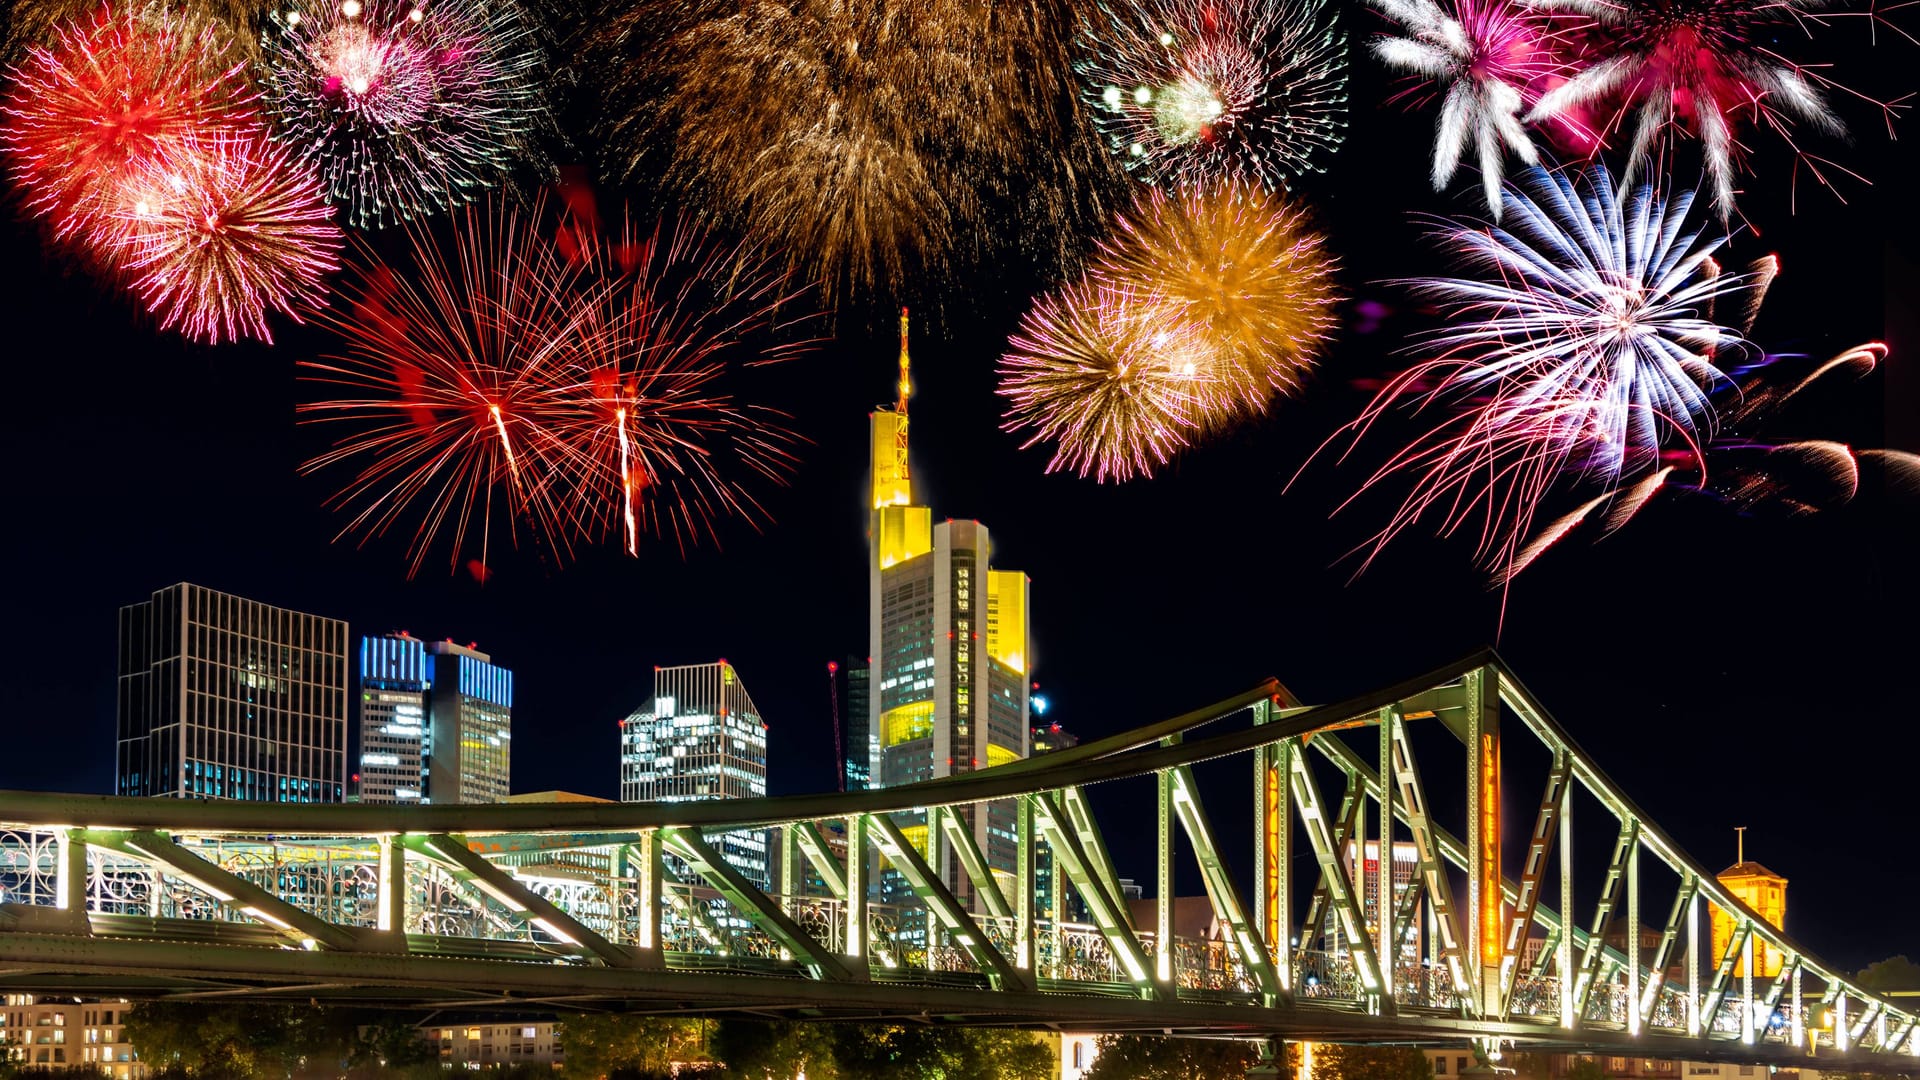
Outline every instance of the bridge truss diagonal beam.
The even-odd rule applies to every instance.
[[[804,963],[814,979],[847,981],[866,978],[865,966],[850,966],[811,937],[769,897],[749,881],[723,857],[695,829],[666,829],[663,837],[666,847],[685,861],[746,918],[764,930]]]

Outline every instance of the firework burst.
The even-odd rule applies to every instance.
[[[1136,296],[1114,286],[1081,281],[1039,301],[1023,320],[1000,364],[1000,394],[1009,401],[1004,430],[1031,433],[1022,448],[1044,441],[1056,445],[1047,472],[1068,468],[1083,478],[1092,472],[1098,482],[1146,477],[1188,445],[1212,389],[1205,373],[1212,363],[1203,333],[1191,323],[1167,316],[1168,306],[1157,298]]]
[[[1104,213],[1110,166],[1077,110],[1064,68],[1063,15],[1056,4],[980,5],[960,0],[919,0],[893,5],[848,4],[840,0],[691,4],[667,16],[651,6],[630,7],[606,20],[588,50],[607,108],[602,129],[608,170],[621,179],[663,174],[670,187],[767,249],[786,253],[796,271],[835,294],[873,290],[905,291],[917,276],[1012,246],[1044,260],[1070,262],[1079,228]]]
[[[16,62],[34,46],[55,46],[70,25],[86,25],[94,19],[103,7],[102,0],[12,0],[8,14],[8,31],[0,47],[7,62]],[[257,46],[250,29],[263,6],[256,0],[135,0],[131,7],[148,7],[155,13],[170,17],[213,22],[226,32],[235,57],[250,61],[257,56]]]
[[[1496,585],[1508,583],[1560,541],[1580,530],[1598,529],[1602,537],[1624,527],[1660,496],[1703,496],[1742,512],[1768,507],[1790,514],[1804,514],[1851,501],[1860,491],[1863,472],[1879,466],[1897,478],[1913,468],[1920,459],[1896,450],[1861,450],[1827,439],[1801,439],[1781,442],[1761,438],[1760,431],[1804,393],[1846,374],[1858,378],[1872,372],[1886,356],[1886,345],[1874,342],[1854,347],[1810,367],[1803,356],[1770,356],[1732,373],[1716,397],[1722,423],[1717,438],[1670,450],[1656,463],[1542,527],[1495,576]]]
[[[460,205],[499,183],[516,162],[534,158],[533,141],[546,113],[538,79],[542,58],[525,15],[515,0],[314,0],[276,13],[262,40],[266,59],[264,93],[280,134],[319,170],[330,196],[361,226],[379,226]]]
[[[1530,165],[1538,159],[1520,116],[1533,98],[1533,88],[1563,71],[1547,23],[1529,8],[1512,6],[1507,0],[1449,0],[1445,7],[1437,0],[1369,0],[1402,29],[1404,36],[1382,36],[1373,42],[1372,51],[1384,64],[1437,86],[1443,94],[1434,147],[1432,179],[1435,190],[1444,190],[1471,145],[1482,176],[1485,198],[1496,222],[1501,212],[1500,187],[1507,153]]]
[[[1440,234],[1477,277],[1414,279],[1412,288],[1446,310],[1448,322],[1426,345],[1438,354],[1391,381],[1348,429],[1363,433],[1390,410],[1441,406],[1448,419],[1392,457],[1364,487],[1411,475],[1412,492],[1371,544],[1374,552],[1429,511],[1440,514],[1444,534],[1480,519],[1479,556],[1493,565],[1509,566],[1519,553],[1542,497],[1567,473],[1609,489],[1654,461],[1669,439],[1694,446],[1711,434],[1716,420],[1708,392],[1725,381],[1716,361],[1745,347],[1742,333],[1714,319],[1715,300],[1743,291],[1757,300],[1771,274],[1770,263],[1747,274],[1722,274],[1710,256],[1720,243],[1687,226],[1691,192],[1668,199],[1642,185],[1622,201],[1603,168],[1589,171],[1582,192],[1570,178],[1535,170],[1504,194],[1507,229],[1448,222]]]
[[[31,213],[49,220],[57,236],[81,241],[105,264],[124,238],[124,192],[151,170],[189,150],[186,144],[199,137],[244,126],[247,89],[226,33],[217,25],[186,12],[136,4],[117,9],[102,7],[85,21],[60,24],[45,44],[31,46],[12,71],[0,141]]]
[[[322,278],[336,268],[341,237],[315,179],[258,130],[203,138],[176,150],[128,185],[120,215],[124,234],[122,268],[132,277],[132,287],[166,328],[178,326],[188,337],[213,342],[250,335],[271,342],[264,314],[271,307],[298,320],[301,308],[318,303],[324,292]]]
[[[1344,135],[1347,79],[1345,38],[1318,0],[1116,0],[1083,8],[1077,36],[1080,58],[1075,64],[1089,106],[1111,148],[1131,171],[1182,186],[1232,176],[1278,187],[1309,171],[1318,171]]]
[[[1333,281],[1334,264],[1321,236],[1309,228],[1304,212],[1279,196],[1247,183],[1236,182],[1171,194],[1156,189],[1143,191],[1134,209],[1121,217],[1115,237],[1104,244],[1093,274],[1128,295],[1155,298],[1163,318],[1191,324],[1205,336],[1209,393],[1195,421],[1208,430],[1265,412],[1276,395],[1293,393],[1332,333],[1337,295]]]
[[[592,540],[616,532],[630,555],[637,552],[641,533],[672,537],[679,548],[718,538],[717,522],[734,517],[756,524],[769,518],[747,482],[754,478],[781,485],[796,466],[797,439],[781,411],[740,401],[727,387],[727,375],[738,368],[781,362],[812,348],[817,342],[794,334],[813,319],[784,275],[753,249],[717,244],[691,228],[660,226],[643,235],[629,223],[615,240],[582,228],[563,232],[563,251],[583,268],[594,333],[582,339],[597,344],[571,361],[557,389],[571,406],[553,417],[554,432],[568,449],[580,489],[571,515],[582,535]]]
[[[346,433],[302,470],[350,469],[351,479],[333,502],[351,515],[342,533],[375,536],[411,521],[410,573],[445,539],[456,568],[476,545],[484,566],[494,530],[537,545],[556,563],[573,557],[575,543],[619,531],[630,551],[644,528],[672,532],[683,547],[709,534],[720,515],[761,516],[737,469],[778,477],[794,462],[778,414],[740,404],[720,389],[719,375],[746,362],[782,360],[796,346],[768,344],[783,293],[753,259],[666,234],[602,245],[582,226],[544,235],[540,207],[529,214],[468,209],[449,248],[413,224],[411,266],[391,268],[363,248],[341,311],[322,315],[345,339],[343,354],[308,365],[308,379],[345,389],[345,396],[300,407],[308,422],[338,425]]]
[[[1545,0],[1544,7],[1585,17],[1590,23],[1580,33],[1581,44],[1572,77],[1541,96],[1529,114],[1529,120],[1595,115],[1600,122],[1583,125],[1597,131],[1630,124],[1632,141],[1625,177],[1630,183],[1666,133],[1683,130],[1701,140],[1714,206],[1724,221],[1731,213],[1740,146],[1734,131],[1744,116],[1792,141],[1793,125],[1799,122],[1827,135],[1844,135],[1844,127],[1822,98],[1823,77],[1786,59],[1765,45],[1782,33],[1799,30],[1821,7],[1819,0],[1635,0],[1619,4],[1597,0]]]

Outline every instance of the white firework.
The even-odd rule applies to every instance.
[[[1583,183],[1535,168],[1503,192],[1507,227],[1448,222],[1441,234],[1475,276],[1418,278],[1407,283],[1443,308],[1449,324],[1428,339],[1434,356],[1393,380],[1348,428],[1362,433],[1391,410],[1435,406],[1446,418],[1395,454],[1363,487],[1410,474],[1413,488],[1371,545],[1375,552],[1428,511],[1439,513],[1446,534],[1480,517],[1480,557],[1511,566],[1518,558],[1538,504],[1564,475],[1616,489],[1624,476],[1654,465],[1669,439],[1698,446],[1717,425],[1708,391],[1726,381],[1715,358],[1746,347],[1741,332],[1715,321],[1715,301],[1738,292],[1756,296],[1768,273],[1722,274],[1711,256],[1724,240],[1702,238],[1702,227],[1687,227],[1693,192],[1664,197],[1650,185],[1637,186],[1622,200],[1605,170],[1596,166]]]
[[[1520,118],[1528,100],[1529,87],[1555,68],[1544,24],[1529,11],[1511,6],[1504,0],[1454,0],[1446,7],[1435,0],[1367,0],[1404,30],[1405,37],[1382,36],[1372,41],[1373,54],[1386,65],[1437,85],[1444,92],[1434,146],[1432,179],[1435,190],[1442,190],[1453,177],[1470,144],[1474,148],[1486,200],[1496,222],[1501,216],[1500,192],[1505,154],[1509,151],[1525,164],[1535,164],[1538,156]]]
[[[1130,171],[1145,179],[1188,188],[1237,177],[1275,188],[1325,168],[1324,160],[1345,137],[1347,92],[1346,39],[1323,0],[1112,0],[1083,7],[1078,22],[1076,68],[1090,109],[1109,146]]]

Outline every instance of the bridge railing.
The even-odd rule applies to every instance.
[[[300,807],[0,794],[0,962],[46,935],[65,936],[65,958],[125,937],[252,947],[271,943],[300,954],[408,953],[547,968],[612,968],[640,981],[691,968],[847,985],[879,980],[994,992],[982,1002],[1043,1012],[1039,994],[1215,1008],[1241,1031],[1315,1011],[1446,1030],[1539,1045],[1630,1045],[1643,1033],[1689,1038],[1713,1052],[1788,1047],[1863,1059],[1920,1054],[1920,1026],[1912,1009],[1869,993],[1749,908],[1632,803],[1491,655],[1482,655],[1413,681],[1331,706],[1303,707],[1275,683],[1181,718],[1008,766],[882,791],[723,803],[453,807]],[[1088,790],[1105,783],[1152,785],[1158,827],[1128,855],[1153,858],[1162,894],[1170,894],[1177,860],[1198,864],[1210,917],[1205,933],[1178,937],[1172,895],[1129,905]],[[1228,857],[1208,812],[1229,798],[1200,788],[1195,768],[1227,761],[1251,764],[1252,859]],[[1532,820],[1502,822],[1503,745],[1530,738],[1550,763]],[[1601,869],[1591,918],[1576,917],[1571,819],[1575,791],[1619,838],[1585,865]],[[716,837],[748,829],[766,834],[775,852],[773,881],[750,880],[724,860]],[[740,980],[739,995],[772,994],[763,980]],[[1420,755],[1467,765],[1423,770]],[[1661,888],[1662,911],[1641,909]]]

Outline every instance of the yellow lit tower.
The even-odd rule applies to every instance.
[[[976,520],[933,523],[931,508],[915,503],[908,457],[911,382],[907,310],[901,309],[898,393],[894,403],[871,412],[870,571],[870,745],[872,785],[886,787],[985,768],[1028,755],[1028,580],[1022,572],[992,569],[990,531]],[[996,803],[959,812],[991,868],[1009,874],[1016,860],[1013,805]],[[963,899],[971,899],[965,880],[955,878],[955,858],[939,844],[943,874]],[[924,851],[928,849],[925,820],[901,818],[902,829]],[[891,874],[881,876],[883,892],[901,887]]]
[[[1774,928],[1783,928],[1788,880],[1758,863],[1747,861],[1744,856],[1744,826],[1737,830],[1738,850],[1736,863],[1716,875],[1717,880],[1737,898]],[[1716,906],[1710,906],[1712,956],[1705,958],[1708,971],[1723,957],[1736,928],[1732,918]],[[1753,944],[1754,974],[1763,978],[1779,975],[1785,959],[1780,950],[1756,938]],[[1744,961],[1736,961],[1734,976],[1745,975]]]

